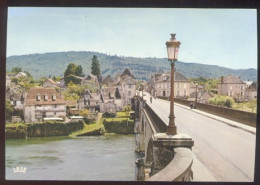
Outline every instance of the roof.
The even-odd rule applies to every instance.
[[[253,82],[254,81],[243,81],[245,82],[247,86],[251,86]]]
[[[47,81],[55,85],[58,83],[55,82],[51,79],[46,79],[45,82]]]
[[[121,77],[125,76],[129,76],[133,78],[133,76],[128,68],[126,68],[121,75]]]
[[[54,88],[31,88],[28,93],[25,100],[25,105],[47,105],[62,104],[66,104],[65,100],[62,98],[60,94],[58,94]],[[52,98],[54,94],[56,96],[56,100],[53,100]],[[38,94],[40,96],[40,100],[38,102],[37,98]],[[46,94],[48,97],[47,101],[46,99],[45,101],[44,97]]]
[[[69,107],[75,107],[77,104],[77,100],[66,100],[66,106]]]
[[[26,75],[27,77],[27,74],[23,72],[19,72],[14,76],[17,76],[19,74],[25,77]]]
[[[103,80],[102,83],[109,83],[109,82],[113,83],[114,81],[110,75],[106,76]]]
[[[223,78],[223,83],[236,84],[247,84],[244,82],[238,77],[234,75],[231,74],[229,75],[228,76]]]
[[[171,73],[169,72],[167,73],[161,74],[161,75],[157,77],[156,81],[158,82],[167,81],[165,82],[170,82],[171,78],[169,77],[171,77]],[[183,76],[180,72],[176,71],[174,73],[175,79],[174,77],[174,81],[182,81],[186,82],[185,81],[189,82],[189,81],[184,75]]]

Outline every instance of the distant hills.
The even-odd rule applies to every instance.
[[[119,73],[122,73],[125,68],[130,69],[132,74],[134,74],[137,79],[142,79],[146,80],[150,78],[151,73],[154,73],[160,70],[166,71],[170,71],[170,65],[166,58],[141,58],[117,56],[115,55],[113,56],[105,54],[94,52],[83,51],[79,52],[71,51],[69,52],[58,52],[39,54],[33,54],[17,56],[11,56],[7,58],[7,71],[11,71],[12,67],[21,67],[23,71],[28,71],[33,77],[37,79],[41,77],[58,76],[62,76],[68,64],[72,62],[76,64],[81,65],[85,74],[89,74],[91,70],[91,60],[94,54],[96,55],[100,63],[103,76],[110,75],[114,76]],[[178,61],[180,62],[176,62],[176,70],[180,72],[184,75],[189,78],[201,77],[210,78],[220,78],[220,76],[226,76],[229,74],[233,74],[239,76],[243,80],[256,81],[257,77],[257,70],[252,68],[248,69],[239,69],[239,70],[222,67],[214,65],[208,65],[196,63],[189,63]]]

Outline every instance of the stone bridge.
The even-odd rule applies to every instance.
[[[160,118],[149,106],[141,97],[135,96],[132,102],[132,107],[135,111],[135,122],[136,144],[136,151],[144,154],[144,158],[137,159],[136,164],[136,174],[137,180],[156,181],[191,181],[193,174],[191,168],[193,161],[192,156],[191,149],[194,144],[193,140],[187,135],[179,133],[175,135],[166,135],[167,123],[163,122]]]

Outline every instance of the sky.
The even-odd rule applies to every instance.
[[[10,7],[8,11],[7,42],[7,56],[39,53],[73,51],[93,51],[117,56],[146,57],[167,58],[166,41],[170,39],[170,33],[176,33],[176,37],[181,43],[178,60],[183,62],[216,65],[236,69],[257,68],[257,27],[256,10],[252,9],[177,9],[171,8],[167,9],[159,8],[44,8]]]

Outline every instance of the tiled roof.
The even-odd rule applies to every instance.
[[[31,88],[28,93],[25,100],[25,105],[50,105],[59,104],[63,104],[65,105],[66,103],[64,99],[62,99],[61,95],[57,93],[55,89],[53,88]],[[48,96],[48,100],[45,100],[44,97],[46,95]],[[53,100],[53,95],[57,96],[56,97],[56,100]],[[38,102],[37,97],[39,95],[40,95],[40,99]]]
[[[53,84],[55,85],[58,84],[51,79],[46,79],[45,83],[47,81],[48,81]]]
[[[158,77],[157,77],[156,81],[159,82],[164,82],[162,81],[170,82],[171,78],[169,77],[171,77],[171,73],[169,72],[167,73],[165,73],[161,75]],[[174,77],[174,81],[185,81],[189,82],[189,81],[184,75],[183,76],[180,72],[176,71],[174,73],[175,79]]]
[[[228,76],[223,78],[223,83],[239,84],[244,84],[246,83],[242,81],[239,77],[232,75],[228,75]]]
[[[110,75],[109,75],[105,77],[102,82],[104,83],[108,83],[109,82],[113,83],[114,81]]]

